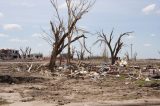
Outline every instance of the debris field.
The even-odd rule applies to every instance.
[[[128,103],[135,104],[130,101],[138,100],[135,105],[141,106],[147,102],[149,105],[147,106],[154,105],[160,105],[160,69],[159,64],[150,64],[146,65],[140,64],[139,65],[135,64],[125,66],[111,65],[107,65],[107,63],[99,64],[93,64],[85,62],[74,62],[70,65],[57,66],[54,73],[47,69],[47,62],[10,62],[6,63],[0,63],[0,105],[8,106],[13,106],[19,104],[23,105],[29,103],[40,103],[37,105],[56,106],[62,105],[69,106],[75,105],[82,106],[85,104],[91,106],[94,104],[99,106],[103,105],[107,106],[114,105],[118,106],[120,103],[117,101],[123,101],[125,100],[124,104]]]

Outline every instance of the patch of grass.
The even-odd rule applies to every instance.
[[[125,75],[121,75],[117,78],[122,81],[126,79],[126,76]]]
[[[128,95],[124,95],[120,98],[123,100],[130,100],[140,98],[139,95],[135,94],[126,94]]]
[[[147,82],[144,80],[138,80],[135,82],[136,84],[137,85],[140,87],[143,87]]]
[[[0,106],[7,104],[10,104],[7,100],[0,98]]]
[[[160,86],[160,80],[154,80],[148,81],[142,80],[138,80],[135,82],[137,86],[138,85],[140,87],[153,87],[157,85],[158,86]]]

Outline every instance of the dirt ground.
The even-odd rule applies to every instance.
[[[102,78],[96,80],[89,78],[84,79],[78,78],[79,79],[57,76],[45,76],[37,72],[32,72],[30,73],[25,71],[18,72],[11,70],[10,66],[18,63],[0,63],[0,105],[5,106],[58,106],[62,105],[67,106],[144,106],[160,106],[160,82],[158,79],[156,82],[157,85],[148,86],[144,86],[146,82],[139,80],[130,79],[123,75],[117,77],[114,75],[108,75]]]

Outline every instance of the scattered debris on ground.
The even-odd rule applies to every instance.
[[[38,101],[45,101],[42,103],[46,103],[53,104],[50,106],[64,105],[69,106],[75,103],[86,103],[96,101],[102,103],[105,101],[119,101],[123,100],[146,99],[155,99],[160,98],[160,89],[159,70],[158,66],[152,66],[131,65],[129,64],[125,66],[114,65],[110,65],[106,63],[100,64],[94,64],[82,62],[74,63],[70,65],[62,65],[57,67],[54,73],[47,69],[47,64],[41,63],[32,63],[20,63],[0,64],[0,104],[17,104],[15,103],[23,104],[32,103]]]

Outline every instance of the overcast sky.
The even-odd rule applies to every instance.
[[[79,26],[93,33],[95,33],[103,29],[106,34],[109,34],[114,27],[115,31],[115,37],[124,32],[131,31],[135,31],[131,36],[124,39],[126,45],[122,51],[121,50],[120,56],[123,56],[126,51],[130,52],[130,44],[133,43],[133,51],[138,53],[138,58],[160,58],[160,56],[158,53],[158,49],[160,52],[160,0],[97,0],[95,4],[89,12],[89,13],[84,16],[82,20],[78,24]],[[50,47],[40,36],[43,34],[42,29],[48,32],[50,32],[49,20],[53,20],[54,13],[53,9],[49,0],[0,0],[0,48],[8,48],[19,49],[20,47],[24,48],[26,46],[30,46],[34,52],[41,52],[45,54],[45,55],[49,55],[51,51]],[[102,53],[103,49],[98,46],[93,46],[93,43],[97,40],[97,35],[88,35],[87,43],[86,43],[89,48],[92,46],[92,50],[95,56]],[[65,5],[63,0],[59,0],[59,7],[62,12],[66,10]],[[75,46],[79,43],[75,43],[74,46]]]

